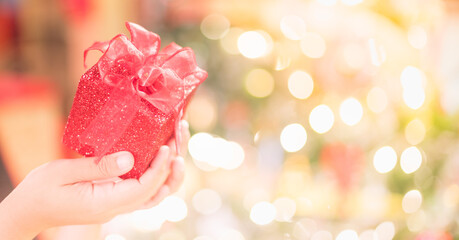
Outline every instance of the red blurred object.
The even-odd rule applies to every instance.
[[[426,232],[421,233],[414,239],[417,240],[453,240],[453,236],[450,233],[446,232],[434,232],[428,231]]]
[[[61,157],[61,148],[60,137],[62,134],[63,125],[60,112],[61,108],[60,100],[55,86],[47,79],[35,76],[9,74],[11,75],[0,75],[0,152],[4,161],[5,165],[13,184],[17,184],[34,168],[44,163],[57,159]]]
[[[156,34],[149,32],[137,24],[127,23],[127,27],[131,34],[131,40],[120,34],[108,42],[97,42],[87,50],[101,50],[104,54],[97,64],[87,71],[81,78],[67,124],[64,136],[64,144],[83,155],[100,157],[106,154],[125,150],[131,152],[135,158],[135,167],[121,178],[139,178],[147,168],[161,146],[165,144],[171,137],[175,127],[176,139],[179,139],[178,121],[181,117],[184,109],[197,87],[206,79],[207,73],[196,65],[194,54],[190,48],[182,48],[173,43],[159,52],[160,38]]]
[[[320,163],[322,168],[326,171],[330,171],[336,179],[341,190],[345,192],[349,191],[360,179],[363,168],[364,160],[364,154],[360,147],[353,145],[347,145],[343,143],[333,143],[325,146],[322,150],[320,157]]]
[[[9,8],[5,7],[0,3],[0,51],[9,46],[12,41],[14,33],[14,19],[13,10]]]

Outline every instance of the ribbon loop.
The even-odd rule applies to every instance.
[[[142,98],[166,114],[172,113],[175,120],[175,135],[176,143],[179,144],[181,138],[179,122],[183,114],[185,93],[189,87],[193,85],[196,78],[202,82],[208,74],[197,66],[193,51],[189,48],[181,48],[178,44],[172,43],[159,52],[160,44],[160,37],[136,24],[127,22],[126,24],[131,36],[130,40],[121,33],[108,42],[97,42],[83,52],[86,60],[87,53],[92,50],[97,50],[103,53],[97,64],[102,81],[113,88],[110,98],[96,117],[89,125],[79,139],[81,143],[93,146],[96,157],[104,155],[114,146],[138,111],[142,104]],[[106,119],[114,119],[117,121],[106,122]],[[99,137],[92,135],[97,132]],[[99,139],[96,143],[93,139]]]

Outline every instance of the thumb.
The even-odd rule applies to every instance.
[[[70,183],[81,181],[87,181],[98,180],[117,177],[131,170],[134,164],[134,158],[132,154],[125,151],[103,156],[97,164],[95,157],[76,159],[70,159],[55,161],[60,163],[55,164],[55,169],[65,182]]]

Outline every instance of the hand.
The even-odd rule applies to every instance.
[[[162,146],[152,164],[139,179],[130,179],[114,181],[108,181],[131,170],[134,163],[134,157],[128,152],[120,152],[104,156],[97,165],[94,158],[70,159],[57,160],[43,165],[32,171],[13,191],[0,205],[0,239],[30,239],[44,229],[56,226],[104,223],[119,214],[143,208],[150,208],[157,204],[168,195],[178,190],[184,178],[184,161],[182,157],[176,156],[175,143],[172,139],[167,146]],[[189,137],[188,124],[182,120],[182,132],[183,140],[180,145],[185,153],[187,141]]]

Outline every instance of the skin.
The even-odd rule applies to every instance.
[[[167,146],[162,146],[154,160],[145,173],[138,179],[127,179],[123,180],[117,177],[132,169],[134,162],[132,154],[128,152],[120,152],[104,156],[97,165],[94,158],[68,159],[61,159],[44,164],[30,172],[22,182],[0,203],[0,239],[31,239],[45,229],[58,226],[69,225],[98,224],[106,222],[117,215],[140,209],[150,208],[156,205],[167,196],[177,191],[183,181],[184,175],[184,158],[176,155],[175,143],[172,139]],[[182,121],[182,132],[183,140],[180,145],[182,154],[186,151],[186,144],[189,138],[188,122]]]

